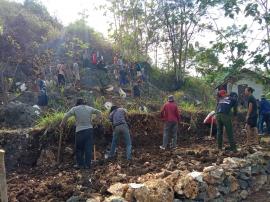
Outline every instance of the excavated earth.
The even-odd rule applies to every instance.
[[[74,143],[74,136],[65,136],[62,147],[61,158],[61,163],[57,165],[56,160],[58,140],[54,135],[55,130],[50,131],[42,129],[38,130],[31,129],[27,130],[7,132],[0,132],[0,146],[6,150],[7,177],[9,201],[14,202],[44,201],[57,202],[65,201],[74,196],[78,196],[85,201],[93,196],[99,195],[103,197],[110,195],[107,190],[109,186],[117,182],[128,183],[135,183],[141,181],[141,176],[147,177],[147,174],[154,174],[164,171],[165,174],[175,170],[202,171],[204,167],[216,164],[221,164],[224,158],[229,157],[238,157],[242,158],[251,153],[255,153],[254,149],[249,149],[242,147],[246,136],[244,130],[241,118],[234,121],[235,139],[241,151],[233,154],[228,151],[218,152],[215,140],[206,140],[205,137],[210,132],[202,125],[196,124],[202,122],[203,113],[200,118],[190,130],[186,129],[190,126],[190,120],[182,123],[179,132],[179,144],[176,149],[163,151],[158,148],[162,141],[162,125],[152,117],[135,117],[140,115],[129,117],[129,120],[134,120],[131,126],[133,145],[133,159],[131,163],[125,160],[125,151],[123,142],[120,142],[119,148],[117,152],[117,158],[109,161],[104,159],[105,151],[109,146],[111,140],[111,136],[108,129],[103,130],[100,136],[96,138],[96,142],[97,160],[93,162],[92,170],[77,170],[73,169],[74,157],[73,147]],[[100,129],[97,129],[97,133],[100,133]],[[73,134],[72,129],[68,133]],[[141,120],[139,124],[136,120]]]

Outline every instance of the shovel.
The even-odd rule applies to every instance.
[[[205,137],[205,140],[213,140],[214,138],[212,136],[213,125],[213,121],[214,121],[212,117],[211,124],[210,133],[208,137]]]
[[[59,141],[58,149],[57,158],[57,163],[60,164],[60,157],[61,153],[62,139],[63,130],[61,129],[60,128]]]

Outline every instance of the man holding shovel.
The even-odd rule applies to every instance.
[[[222,151],[223,143],[223,127],[225,127],[228,139],[230,146],[230,150],[234,152],[236,152],[236,146],[233,137],[232,118],[231,112],[231,108],[234,108],[234,115],[236,115],[237,111],[237,99],[235,99],[231,96],[228,96],[227,92],[224,90],[220,90],[218,93],[218,100],[216,112],[217,126],[217,133],[218,149]]]
[[[65,115],[59,127],[63,127],[68,118],[72,116],[75,116],[76,124],[76,158],[77,164],[73,167],[79,169],[83,168],[90,169],[91,165],[92,150],[93,144],[93,134],[92,115],[95,114],[100,115],[101,111],[98,110],[86,105],[83,99],[79,98],[77,101],[76,106],[70,109]]]

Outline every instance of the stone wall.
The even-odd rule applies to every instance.
[[[204,168],[203,172],[198,172],[194,171],[190,173],[177,170],[173,172],[165,171],[161,173],[150,176],[149,175],[140,177],[136,183],[137,184],[124,184],[118,183],[111,186],[107,191],[113,195],[104,201],[109,201],[118,197],[119,201],[162,202],[168,202],[172,201],[176,202],[211,201],[215,202],[238,201],[244,200],[251,194],[261,189],[265,184],[270,183],[270,153],[258,151],[242,159],[229,157],[224,159],[223,163],[219,165],[215,165]]]

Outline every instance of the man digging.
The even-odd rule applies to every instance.
[[[101,111],[98,110],[86,105],[83,99],[79,98],[77,101],[76,106],[70,109],[65,115],[59,127],[63,127],[68,118],[72,116],[75,116],[76,124],[76,159],[77,163],[74,167],[74,168],[79,169],[83,168],[90,169],[91,167],[91,162],[93,143],[93,134],[92,115],[95,114],[100,115]]]

